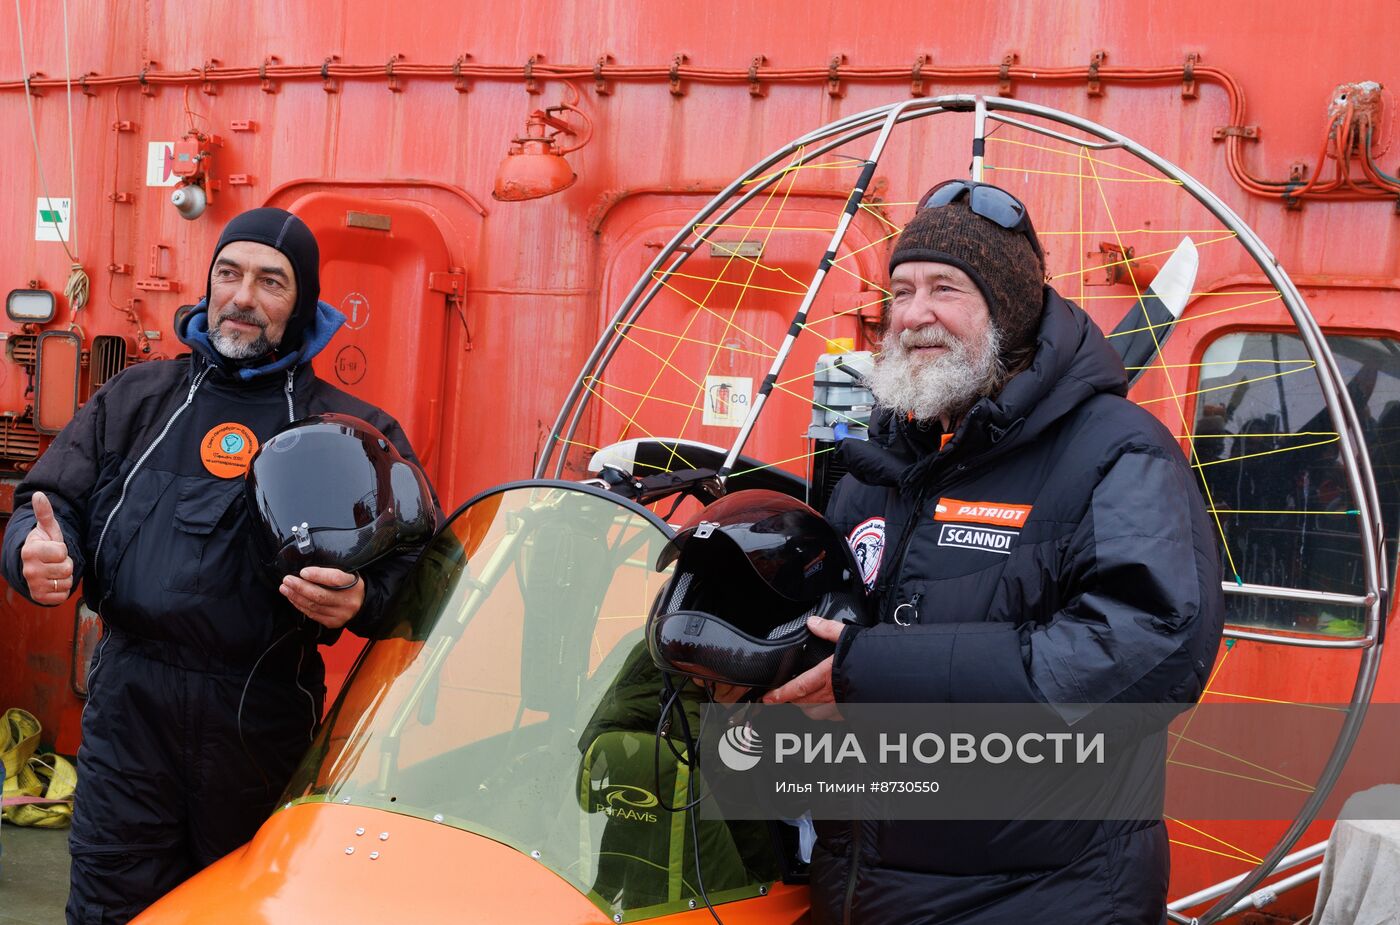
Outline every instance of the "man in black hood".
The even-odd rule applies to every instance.
[[[319,297],[319,252],[313,233],[298,217],[281,209],[260,208],[236,216],[223,231],[211,259],[206,297],[176,325],[191,357],[137,364],[115,375],[78,413],[18,487],[0,558],[5,581],[39,605],[65,602],[81,578],[85,600],[103,619],[104,631],[88,677],[73,828],[69,923],[125,922],[185,878],[247,841],[274,806],[320,721],[325,691],[319,645],[333,642],[343,628],[372,637],[395,622],[385,605],[414,558],[405,552],[379,559],[356,573],[312,566],[274,581],[258,580],[243,479],[256,448],[293,420],[333,411],[367,420],[417,464],[404,432],[392,417],[317,378],[309,365],[345,319]]]
[[[765,697],[768,702],[1047,704],[1067,721],[1105,703],[1190,704],[1201,694],[1220,641],[1224,610],[1216,534],[1188,465],[1171,433],[1129,399],[1123,364],[1092,320],[1045,284],[1043,254],[1023,204],[997,186],[953,180],[932,189],[892,249],[886,334],[871,386],[878,401],[868,441],[846,440],[840,449],[848,471],[825,512],[834,525],[863,546],[862,571],[880,622],[866,628],[811,622],[812,632],[837,643],[834,657]],[[1148,925],[1164,922],[1169,848],[1161,819],[946,822],[886,819],[820,824],[812,863],[813,921],[819,923],[922,923],[1085,922]]]
[[[214,318],[210,328],[211,340],[219,354],[235,360],[252,360],[275,350],[287,353],[302,346],[304,332],[315,318],[319,293],[319,248],[309,228],[294,215],[275,208],[259,208],[239,215],[224,230],[216,247],[205,300]],[[246,298],[238,301],[237,290],[252,267],[263,271]],[[259,316],[258,307],[274,307],[273,317]],[[224,324],[234,324],[234,330],[224,330]],[[253,328],[259,333],[247,337]]]

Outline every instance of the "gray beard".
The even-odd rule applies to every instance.
[[[887,333],[882,342],[882,350],[870,379],[870,386],[879,404],[901,415],[911,415],[915,421],[929,422],[942,418],[955,422],[983,396],[993,394],[1006,378],[1000,359],[1000,332],[989,322],[984,336],[978,343],[967,343],[953,338],[942,325],[934,324],[904,331],[899,335]],[[937,357],[922,360],[911,353],[911,346],[945,345],[949,352]]]
[[[211,345],[220,355],[233,360],[245,360],[255,358],[271,352],[277,345],[270,342],[266,335],[266,329],[255,315],[250,312],[234,310],[223,313],[217,324],[209,328],[208,337]],[[251,341],[243,341],[225,335],[221,330],[223,322],[229,319],[260,326],[260,335]]]

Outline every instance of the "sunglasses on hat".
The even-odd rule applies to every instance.
[[[970,210],[975,214],[992,222],[1007,230],[1025,235],[1042,262],[1044,257],[1040,244],[1033,230],[1026,207],[1015,197],[999,187],[971,180],[947,180],[928,190],[917,204],[916,211],[948,205],[966,196]]]

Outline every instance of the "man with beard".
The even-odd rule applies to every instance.
[[[86,602],[103,618],[104,632],[89,671],[73,829],[68,923],[124,923],[187,877],[247,841],[272,809],[320,721],[325,691],[319,645],[334,642],[343,628],[373,636],[392,618],[384,606],[414,558],[403,553],[380,559],[358,574],[311,566],[276,583],[262,580],[250,548],[243,478],[256,448],[292,420],[330,411],[368,420],[416,464],[409,442],[394,418],[316,378],[309,363],[346,319],[319,297],[319,250],[312,232],[300,219],[281,209],[261,208],[234,217],[213,251],[206,298],[176,325],[190,357],[133,365],[112,378],[77,414],[18,487],[0,561],[7,582],[36,603],[52,607],[65,601],[82,578]]]
[[[868,441],[845,440],[841,450],[849,471],[834,493],[826,515],[840,529],[862,537],[875,566],[864,571],[879,623],[865,628],[810,621],[812,632],[837,643],[835,656],[764,698],[769,703],[1035,703],[1051,705],[1121,703],[1188,704],[1201,695],[1224,624],[1216,535],[1177,442],[1155,418],[1127,399],[1123,364],[1092,320],[1046,285],[1043,253],[1023,204],[997,186],[950,180],[928,193],[892,251],[886,333],[871,385],[878,402]],[[1085,821],[942,822],[897,820],[821,824],[812,864],[813,919],[818,923],[1164,922],[1169,843],[1161,820]]]

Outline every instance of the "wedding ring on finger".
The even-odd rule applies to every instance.
[[[53,590],[56,594],[59,590],[59,584],[57,579],[52,579],[53,585]]]

